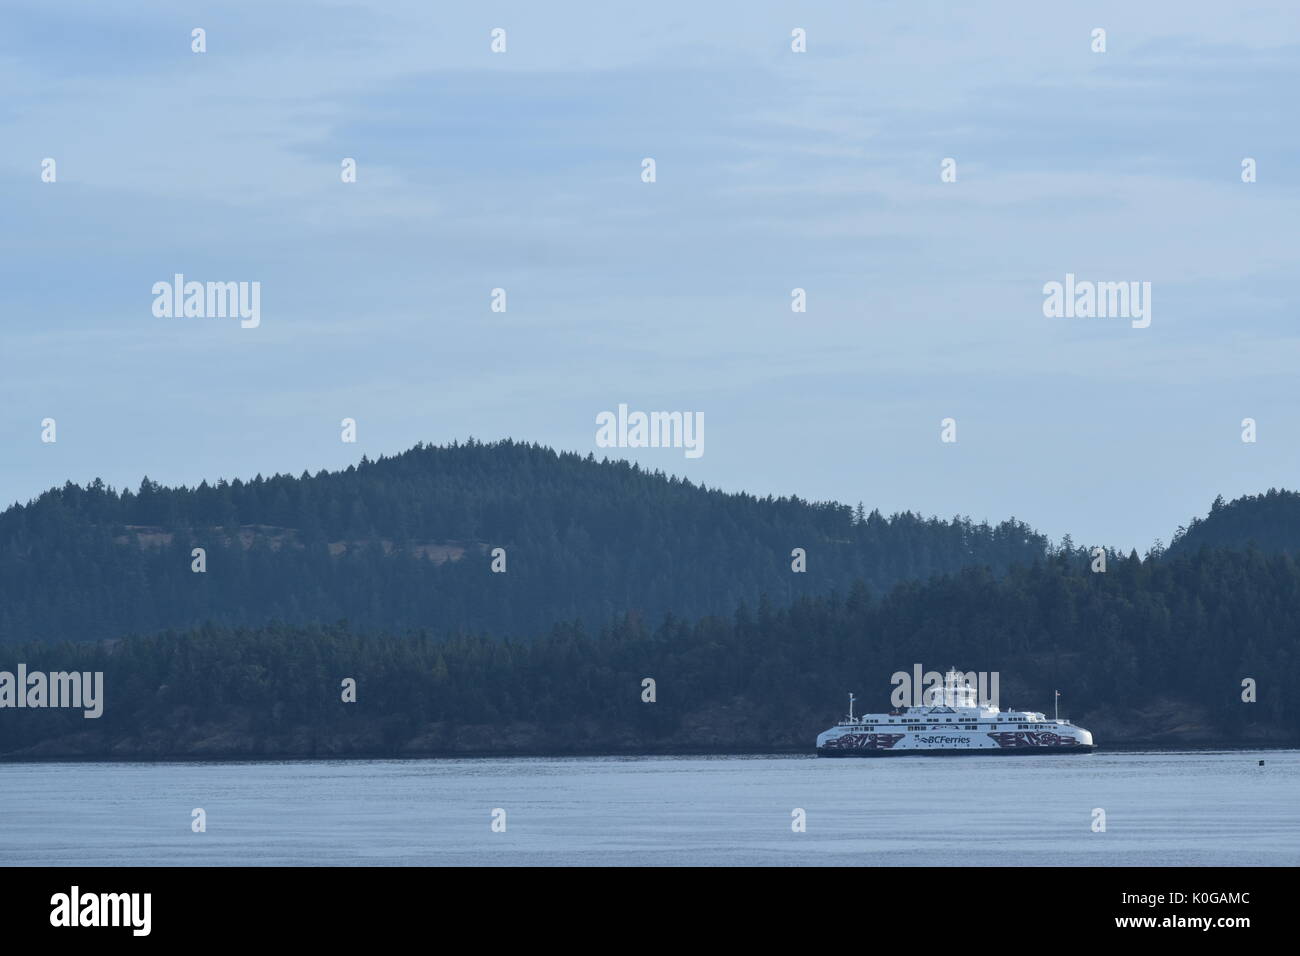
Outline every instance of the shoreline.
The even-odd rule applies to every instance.
[[[270,754],[251,756],[245,753],[143,756],[93,755],[0,755],[0,765],[50,763],[161,764],[208,763],[279,763],[296,762],[534,759],[725,757],[772,757],[817,759],[816,749],[723,749],[717,748],[679,749],[669,750],[595,750],[488,752],[446,752],[408,753],[384,751],[341,754]],[[1217,743],[1165,745],[1141,742],[1096,748],[1091,754],[1268,752],[1300,750],[1300,741],[1285,743]],[[969,754],[964,756],[979,757],[983,754]]]

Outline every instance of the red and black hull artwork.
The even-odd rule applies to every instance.
[[[906,735],[893,733],[849,733],[827,740],[817,751],[818,756],[831,757],[923,756],[972,755],[1018,755],[1080,753],[1094,751],[1093,744],[1084,744],[1072,737],[1051,732],[1019,731],[987,733],[988,743],[975,743],[977,739],[964,741],[962,746],[896,746]]]
[[[1095,748],[1091,745],[1080,744],[1074,737],[1048,732],[1022,731],[988,733],[1000,749],[1011,751],[1047,752],[1089,751]]]
[[[887,752],[906,735],[899,733],[847,733],[829,740],[817,751],[824,756],[860,756],[871,755]]]

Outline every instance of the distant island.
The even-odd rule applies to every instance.
[[[1293,671],[1300,648],[1300,495],[1278,490],[1213,506],[1145,556],[1102,550],[1052,543],[1019,521],[988,524],[867,511],[864,507],[725,493],[632,465],[509,442],[424,446],[340,471],[166,488],[146,480],[136,492],[68,484],[0,514],[0,668],[104,672],[104,715],[92,721],[73,711],[0,709],[0,758],[183,758],[469,754],[811,751],[814,736],[837,717],[848,690],[877,708],[888,702],[890,673],[917,663],[1001,672],[1003,703],[1049,713],[1056,688],[1070,716],[1093,731],[1100,747],[1277,744],[1300,742],[1300,711],[1283,706],[1282,675]],[[1256,684],[1257,703],[1242,702],[1245,679]]]

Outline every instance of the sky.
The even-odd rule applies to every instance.
[[[1055,538],[1143,550],[1225,498],[1300,485],[1298,230],[1300,10],[1294,3],[848,3],[424,3],[83,3],[8,8],[0,42],[0,505],[25,500],[67,480],[136,487],[144,476],[169,484],[338,467],[426,442],[510,438],[636,461],[714,487],[995,521],[1014,515]],[[1135,329],[1126,317],[1045,317],[1043,286],[1070,272],[1081,280],[1151,282],[1151,325]],[[189,280],[260,282],[261,322],[155,316],[153,286],[180,272]],[[705,451],[596,447],[596,416],[619,407],[703,414]],[[342,159],[356,159],[357,182],[341,182]],[[356,443],[341,441],[343,418],[356,420]],[[192,52],[192,29],[206,30],[206,52]],[[944,159],[956,160],[956,182],[940,181]],[[791,311],[794,288],[806,290],[807,311]],[[491,311],[495,288],[506,289],[507,311]],[[56,420],[56,442],[41,441],[45,418]],[[791,50],[794,29],[806,31],[806,53]],[[1256,182],[1241,181],[1246,157],[1256,160]],[[1256,442],[1241,441],[1246,417],[1256,420]],[[505,52],[491,50],[493,29],[505,30]],[[946,418],[956,421],[956,442],[941,441]],[[655,159],[655,182],[642,181],[644,158]],[[56,181],[42,181],[44,159],[55,159]]]

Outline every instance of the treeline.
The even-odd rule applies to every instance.
[[[1221,495],[1215,499],[1207,517],[1193,519],[1187,527],[1178,529],[1170,545],[1171,553],[1191,553],[1203,547],[1243,549],[1251,544],[1268,552],[1295,552],[1300,549],[1300,493],[1270,488],[1265,494],[1245,496],[1226,503]]]
[[[236,628],[215,627],[100,643],[11,648],[4,661],[23,661],[32,669],[105,672],[104,717],[86,721],[78,711],[10,710],[0,720],[0,755],[211,756],[778,749],[810,750],[814,736],[840,716],[850,689],[872,711],[887,707],[891,673],[913,666],[1001,672],[1003,704],[1051,713],[1053,689],[1060,689],[1071,716],[1094,731],[1103,747],[1129,741],[1300,741],[1300,711],[1285,697],[1300,660],[1300,568],[1289,555],[1204,550],[1180,557],[1114,557],[1100,574],[1073,556],[1054,556],[1000,577],[985,569],[969,569],[877,595],[864,584],[776,609],[765,599],[726,616],[655,621],[630,614],[596,632],[572,622],[530,641],[478,635],[367,636],[348,626]],[[343,679],[357,680],[357,702],[341,702]],[[1242,702],[1244,678],[1256,680],[1258,703]],[[642,701],[644,678],[655,680],[655,703]]]
[[[880,592],[898,583],[978,565],[1001,573],[1014,564],[1029,564],[1047,553],[1047,539],[1017,520],[993,525],[899,514],[890,517],[841,504],[725,493],[623,462],[608,462],[510,441],[488,444],[472,441],[445,447],[426,446],[338,471],[169,488],[145,479],[137,491],[70,484],[0,513],[0,642],[95,639],[215,623],[224,627],[259,626],[275,620],[302,626],[348,618],[359,630],[396,632],[423,627],[435,635],[480,631],[518,636],[543,634],[555,621],[581,619],[594,627],[630,611],[654,621],[667,612],[689,618],[725,613],[764,594],[779,605],[849,587],[858,579]],[[491,548],[506,551],[506,574],[490,572]],[[807,573],[791,573],[791,551],[806,549]],[[191,571],[194,548],[206,550],[206,572]]]

